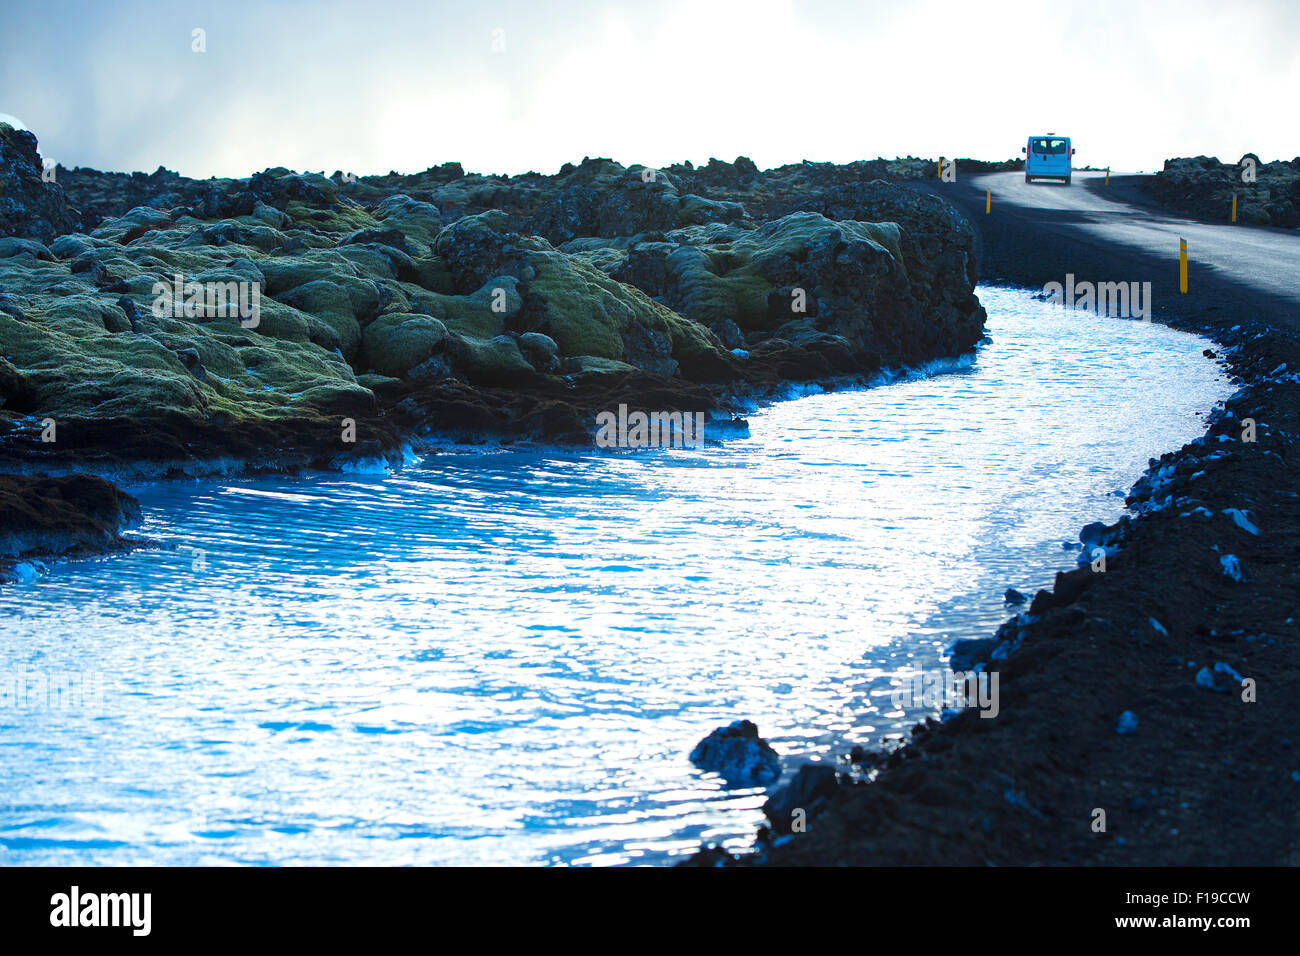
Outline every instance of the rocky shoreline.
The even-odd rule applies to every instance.
[[[722,429],[749,403],[793,383],[867,382],[880,371],[968,353],[983,334],[971,226],[946,202],[900,185],[934,169],[929,160],[864,161],[841,166],[805,163],[762,172],[747,159],[654,169],[589,158],[554,175],[482,176],[448,163],[411,176],[332,176],[273,169],[239,180],[192,180],[167,171],[130,175],[57,167],[50,182],[31,134],[0,125],[0,473],[176,474],[345,467],[360,461],[398,462],[420,441],[504,439],[591,445],[597,413],[624,405],[648,412],[705,413]]]
[[[161,170],[148,176],[57,169],[58,184],[44,182],[34,137],[0,126],[0,528],[0,577],[20,581],[41,558],[111,552],[143,543],[122,534],[139,515],[138,503],[96,473],[198,474],[229,469],[288,471],[400,459],[411,444],[438,438],[591,444],[597,412],[615,407],[704,413],[718,423],[737,421],[747,405],[794,383],[865,383],[881,370],[963,355],[983,336],[983,311],[974,295],[977,247],[995,276],[1036,287],[1055,277],[1062,239],[1016,226],[1010,239],[979,218],[982,191],[953,204],[930,194],[931,160],[796,165],[762,172],[747,160],[655,170],[590,159],[552,176],[478,176],[449,163],[412,176],[351,177],[269,170],[244,180],[195,181]],[[1206,277],[1182,305],[1172,324],[1212,337],[1242,387],[1200,440],[1153,463],[1128,500],[1134,514],[1112,528],[1085,527],[1080,544],[1107,550],[1106,571],[1069,570],[985,644],[962,649],[964,665],[997,663],[1003,696],[997,720],[964,714],[917,726],[905,746],[806,768],[774,796],[754,853],[738,857],[705,847],[693,864],[1147,864],[1299,862],[1294,802],[1300,767],[1285,690],[1294,672],[1295,613],[1284,596],[1300,593],[1296,454],[1300,338],[1289,308]],[[258,288],[258,321],[172,309],[188,282]],[[1068,260],[1099,275],[1142,264],[1123,251],[1071,244]],[[1256,701],[1242,701],[1238,677],[1258,682]],[[158,310],[156,289],[180,276]],[[1107,811],[1108,829],[1093,830],[1096,809]],[[795,809],[807,828],[789,832]],[[747,726],[729,733],[749,746]]]
[[[1210,339],[1240,389],[1212,415],[1206,435],[1152,462],[1127,499],[1131,513],[1111,527],[1089,524],[1080,532],[1081,561],[988,639],[953,649],[953,668],[980,666],[999,673],[1000,707],[992,720],[969,708],[946,720],[926,720],[897,748],[843,753],[836,762],[807,766],[771,796],[753,852],[735,855],[707,846],[685,862],[691,865],[1294,865],[1300,862],[1300,744],[1288,690],[1300,673],[1295,595],[1300,594],[1300,318],[1290,303],[1237,286],[1228,277],[1200,276],[1195,294],[1178,297],[1170,269],[1134,250],[1021,220],[984,225],[980,239],[998,276],[1038,287],[1066,260],[1090,275],[1138,269],[1154,276],[1161,303],[1157,318]],[[983,200],[981,190],[971,187],[957,202],[968,210]],[[1087,559],[1099,546],[1107,555],[1102,573]],[[790,829],[795,808],[805,815],[801,832]]]

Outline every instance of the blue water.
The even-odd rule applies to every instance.
[[[920,715],[889,702],[894,677],[937,664],[953,639],[988,636],[1008,614],[1000,595],[1010,585],[1030,593],[1074,562],[1062,545],[1090,520],[1114,520],[1147,459],[1201,434],[1204,414],[1231,389],[1199,339],[1155,325],[1060,311],[1012,290],[981,289],[992,339],[965,368],[873,388],[780,401],[750,415],[751,436],[700,449],[625,454],[525,449],[438,450],[396,475],[151,482],[131,488],[146,506],[144,532],[170,545],[111,559],[60,563],[34,583],[0,589],[0,671],[33,675],[93,674],[102,692],[60,707],[20,700],[0,709],[0,864],[628,863],[669,861],[706,840],[744,847],[760,820],[764,790],[730,789],[686,760],[691,747],[713,727],[747,716],[792,765],[897,736]]]

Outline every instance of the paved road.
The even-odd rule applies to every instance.
[[[979,235],[981,277],[1039,287],[1073,272],[1077,281],[1112,282],[1151,281],[1157,314],[1213,324],[1228,323],[1245,314],[1300,328],[1300,231],[1188,220],[1161,212],[1135,186],[1140,177],[1112,176],[1109,186],[1104,184],[1104,173],[1076,172],[1072,185],[1043,182],[1026,183],[1021,172],[966,175],[954,183],[925,183],[920,188],[952,200],[970,217]],[[1179,237],[1187,239],[1189,259],[1189,293],[1177,291]],[[993,191],[992,213],[984,213],[985,189]]]

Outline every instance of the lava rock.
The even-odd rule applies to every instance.
[[[770,784],[780,777],[781,769],[779,757],[769,744],[759,736],[757,725],[747,720],[739,720],[725,727],[717,728],[699,743],[690,754],[690,761],[704,770],[718,773],[730,784],[740,786],[753,786]]]
[[[987,662],[990,658],[991,653],[999,642],[996,638],[984,638],[982,639],[965,639],[956,641],[949,650],[950,658],[950,666],[953,671],[967,671],[973,668],[976,664]]]
[[[1262,163],[1256,154],[1246,153],[1236,164],[1222,163],[1215,157],[1202,156],[1167,159],[1161,172],[1142,181],[1141,187],[1166,208],[1185,215],[1227,221],[1232,216],[1233,196],[1237,197],[1237,220],[1242,223],[1287,228],[1300,228],[1300,158]],[[1242,173],[1248,160],[1254,164],[1255,180],[1250,183],[1243,182]]]
[[[56,236],[77,230],[80,216],[69,206],[67,198],[58,183],[46,181],[44,164],[39,154],[37,139],[30,131],[16,129],[0,122],[0,236],[26,238],[49,242]]]

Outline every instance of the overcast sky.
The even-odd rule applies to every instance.
[[[588,154],[655,166],[748,155],[763,168],[806,159],[842,162],[881,155],[962,156],[995,159],[1017,156],[1028,134],[1052,132],[1073,136],[1077,163],[1150,172],[1171,156],[1209,154],[1231,162],[1250,150],[1267,160],[1300,155],[1300,1],[1242,2],[980,2],[769,0],[478,0],[373,0],[24,2],[0,0],[0,110],[37,133],[43,155],[69,166],[151,171],[160,165],[194,176],[242,176],[270,166],[358,173],[416,171],[452,159],[481,172],[553,171]],[[205,31],[206,52],[193,52],[195,28]]]

